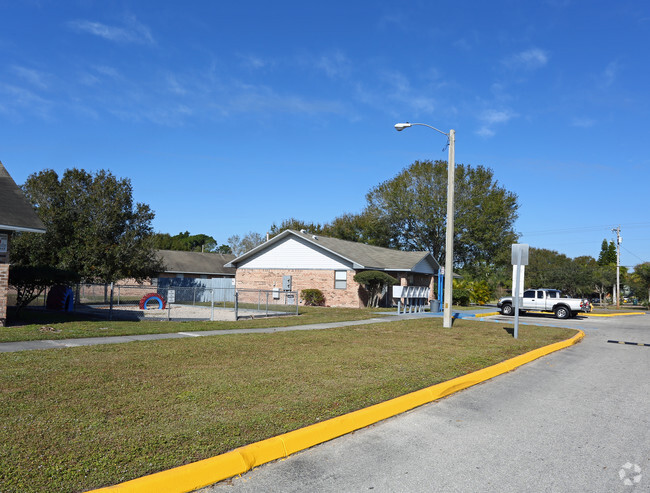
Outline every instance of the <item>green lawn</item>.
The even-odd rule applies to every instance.
[[[456,319],[453,329],[442,329],[440,318],[301,332],[219,336],[0,354],[0,492],[79,491],[116,483],[219,454],[243,445],[364,407],[488,366],[526,351],[571,337],[575,330],[526,326],[520,328],[520,338],[515,340],[498,324]]]
[[[11,327],[0,327],[0,342],[8,342],[49,339],[54,340],[71,338],[131,335],[195,331],[271,327],[284,327],[296,325],[368,319],[383,316],[370,309],[360,309],[321,307],[300,307],[300,315],[265,318],[227,322],[193,321],[189,322],[159,321],[103,321],[88,320],[79,315],[51,312],[30,311],[26,310],[21,313],[20,325],[15,321],[10,321]]]

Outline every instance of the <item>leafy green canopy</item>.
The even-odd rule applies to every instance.
[[[600,253],[598,259],[598,265],[603,266],[612,265],[616,265],[617,261],[617,252],[615,242],[610,240],[609,244],[605,238],[603,240]]]
[[[140,280],[154,275],[162,269],[153,247],[151,222],[155,216],[148,205],[140,203],[133,204],[130,179],[118,179],[109,172],[102,169],[94,174],[74,168],[66,170],[61,178],[52,170],[46,170],[30,175],[22,188],[48,230],[45,234],[27,233],[17,233],[12,240],[12,262],[23,265],[46,265],[75,272],[86,282],[111,282],[124,278],[133,278]]]
[[[367,213],[376,218],[379,223],[387,225],[390,231],[390,246],[405,250],[429,251],[439,263],[444,262],[447,206],[447,162],[416,161],[392,179],[384,182],[369,191],[367,195]],[[500,261],[505,262],[511,244],[516,242],[517,236],[514,230],[514,223],[517,217],[517,196],[498,185],[490,168],[458,164],[455,171],[455,193],[454,262],[457,267],[469,269],[478,268]]]
[[[232,253],[229,246],[224,244],[218,245],[216,240],[211,236],[203,234],[191,235],[188,230],[173,236],[167,233],[156,233],[153,237],[153,244],[156,249],[183,251],[206,252]]]

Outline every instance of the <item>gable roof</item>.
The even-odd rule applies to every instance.
[[[233,260],[235,256],[231,254],[226,254],[206,252],[175,251],[173,250],[158,250],[157,252],[162,261],[165,266],[164,272],[169,273],[195,274],[202,275],[235,275],[235,269],[230,267],[225,267],[225,264]]]
[[[286,238],[292,236],[296,237],[314,246],[318,249],[322,249],[352,263],[353,268],[358,270],[403,271],[412,271],[424,261],[430,265],[434,272],[439,269],[439,265],[429,252],[410,252],[369,245],[362,243],[349,241],[336,238],[314,235],[293,230],[285,230],[279,235],[238,257],[225,265],[235,267],[247,259],[254,256]]]
[[[46,228],[21,190],[16,184],[3,165],[0,161],[0,230],[19,231],[44,233]]]

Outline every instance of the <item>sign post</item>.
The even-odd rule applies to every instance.
[[[520,288],[522,266],[528,265],[529,244],[512,244],[512,264],[515,268],[514,291],[513,290],[514,306],[514,314],[515,318],[514,329],[514,339],[518,338],[519,315],[520,297]]]

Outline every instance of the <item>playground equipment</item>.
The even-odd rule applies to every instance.
[[[66,311],[70,312],[74,310],[74,295],[73,291],[69,286],[57,285],[49,289],[46,301],[46,308],[52,310]]]
[[[139,304],[140,309],[148,310],[149,309],[166,309],[166,302],[165,298],[161,295],[157,293],[150,293],[143,296],[140,301]],[[158,305],[157,307],[153,306],[156,302]]]

